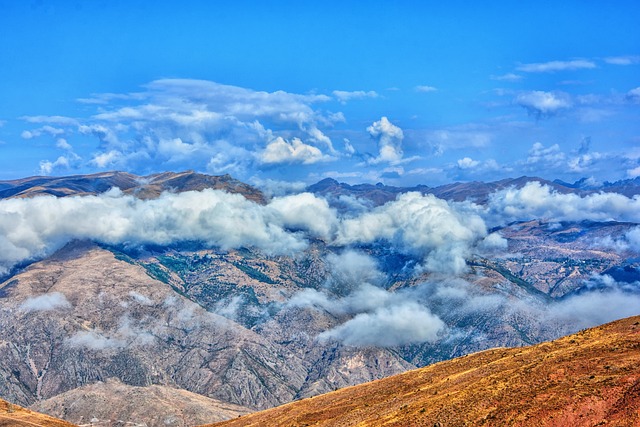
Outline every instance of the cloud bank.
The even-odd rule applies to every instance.
[[[615,193],[598,193],[587,195],[583,197],[575,194],[561,194],[534,180],[519,189],[511,188],[492,193],[489,197],[488,210],[482,215],[490,224],[505,224],[512,221],[536,219],[550,219],[556,221],[580,221],[584,220],[599,221],[623,221],[640,223],[640,197],[636,196],[631,198]]]
[[[416,193],[403,194],[396,200],[369,211],[339,214],[325,199],[306,193],[274,198],[267,206],[257,205],[240,195],[214,190],[205,190],[200,192],[164,193],[156,200],[141,200],[115,189],[97,196],[59,198],[48,196],[25,199],[0,200],[0,269],[5,273],[17,263],[46,256],[75,239],[88,239],[104,243],[136,246],[149,244],[166,245],[187,241],[199,241],[212,247],[229,248],[253,247],[269,254],[293,254],[305,249],[310,239],[321,239],[331,246],[341,247],[385,241],[402,251],[422,259],[422,267],[429,271],[460,273],[466,269],[465,259],[488,237],[483,219],[474,212],[459,212],[445,201]]]

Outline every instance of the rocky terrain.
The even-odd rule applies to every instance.
[[[365,185],[349,186],[326,180],[309,188],[326,199],[307,195],[269,200],[259,190],[225,176],[215,177],[186,172],[141,177],[115,172],[78,177],[42,178],[0,182],[0,191],[6,200],[0,244],[5,254],[33,248],[33,256],[6,269],[0,280],[0,398],[77,423],[93,420],[95,426],[145,422],[148,426],[185,425],[215,421],[391,376],[436,362],[495,347],[518,347],[534,344],[638,312],[640,289],[640,255],[633,242],[639,226],[635,221],[554,219],[540,216],[490,223],[496,189],[525,187],[531,179],[407,189]],[[402,216],[402,211],[385,212],[406,200],[421,206],[388,236],[345,244],[323,232],[325,215],[337,215],[341,225],[373,219],[373,233]],[[179,233],[220,228],[223,232],[200,238],[167,238],[175,222],[188,221]],[[481,209],[492,227],[471,243],[468,237]],[[544,181],[561,195],[592,191]],[[73,209],[85,209],[102,219],[85,221]],[[29,229],[17,220],[19,213],[37,225]],[[198,203],[218,203],[194,216]],[[127,235],[115,232],[134,221],[136,225]],[[433,236],[434,242],[423,248],[414,242]],[[277,252],[270,248],[292,243],[293,250]],[[52,206],[75,217],[71,225]],[[411,195],[409,190],[450,199]],[[484,249],[488,234],[498,243]],[[136,237],[140,231],[150,234],[153,240]],[[483,206],[460,202],[471,197]],[[455,271],[439,268],[439,264],[457,266]],[[120,193],[101,194],[115,185]],[[311,214],[311,227],[301,220]],[[424,214],[424,223],[410,222]],[[24,245],[12,249],[14,240]]]
[[[0,427],[74,427],[74,425],[68,422],[40,413],[38,413],[0,399]]]
[[[88,424],[94,427],[121,425],[153,425],[185,427],[233,418],[252,412],[246,408],[212,399],[180,389],[157,385],[142,387],[126,385],[115,379],[110,379],[105,382],[100,382],[77,388],[32,405],[32,409],[67,420],[79,425]]]
[[[196,191],[208,188],[243,194],[248,199],[260,203],[265,203],[264,195],[255,188],[234,179],[230,175],[214,176],[199,174],[192,171],[178,173],[168,172],[144,176],[139,176],[125,172],[109,172],[63,177],[46,177],[40,176],[8,181],[0,181],[0,198],[15,198],[32,197],[40,195],[52,195],[58,197],[92,195],[102,193],[112,188],[117,188],[126,194],[132,194],[142,199],[156,198],[164,191]]]
[[[501,425],[524,426],[640,426],[640,374],[637,367],[640,360],[640,317],[636,316],[588,330],[557,340],[523,348],[501,348],[484,351],[369,383],[340,390],[217,424],[214,426],[286,426],[290,425],[325,426],[400,426],[415,425],[438,426],[488,426]]]

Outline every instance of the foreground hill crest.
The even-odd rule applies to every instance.
[[[462,426],[466,425],[483,426],[513,425],[518,426],[640,426],[640,315],[591,329],[557,340],[523,348],[498,348],[465,356],[369,383],[351,387],[217,424],[216,427],[305,425],[310,426]]]

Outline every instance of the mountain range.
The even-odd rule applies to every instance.
[[[304,193],[270,198],[255,188],[227,176],[215,177],[189,172],[137,176],[120,172],[56,178],[40,177],[0,182],[0,248],[0,398],[80,424],[115,425],[120,422],[183,426],[216,421],[304,399],[411,370],[437,362],[496,347],[518,347],[507,355],[525,351],[520,348],[638,313],[640,305],[640,237],[633,196],[639,188],[635,180],[595,189],[526,177],[490,183],[463,183],[440,187],[397,188],[380,185],[349,185],[326,179],[311,186]],[[481,352],[483,363],[502,364]]]
[[[589,426],[598,425],[631,426],[640,424],[640,379],[637,374],[637,366],[640,361],[640,315],[590,329],[553,341],[522,348],[499,348],[487,350],[371,382],[296,401],[285,405],[207,426],[277,426],[294,425],[339,426],[363,425],[367,426],[446,425]],[[70,426],[72,425],[0,400],[0,425],[15,426]],[[145,402],[120,402],[124,406],[136,406]],[[110,393],[121,391],[121,384],[116,386]],[[90,425],[101,425],[98,420],[92,419]],[[196,409],[206,415],[206,406]],[[92,389],[105,387],[101,382]],[[154,413],[147,409],[150,420]],[[132,397],[129,393],[122,396],[126,399]],[[145,408],[137,407],[138,413]],[[104,412],[106,408],[95,409]]]

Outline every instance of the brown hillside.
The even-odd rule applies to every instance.
[[[74,427],[74,424],[61,420],[23,408],[17,405],[12,404],[0,399],[0,427]]]
[[[443,362],[388,378],[322,395],[217,424],[215,426],[427,426],[581,426],[640,426],[640,315],[591,329],[557,340],[529,347],[508,349],[494,349]]]

